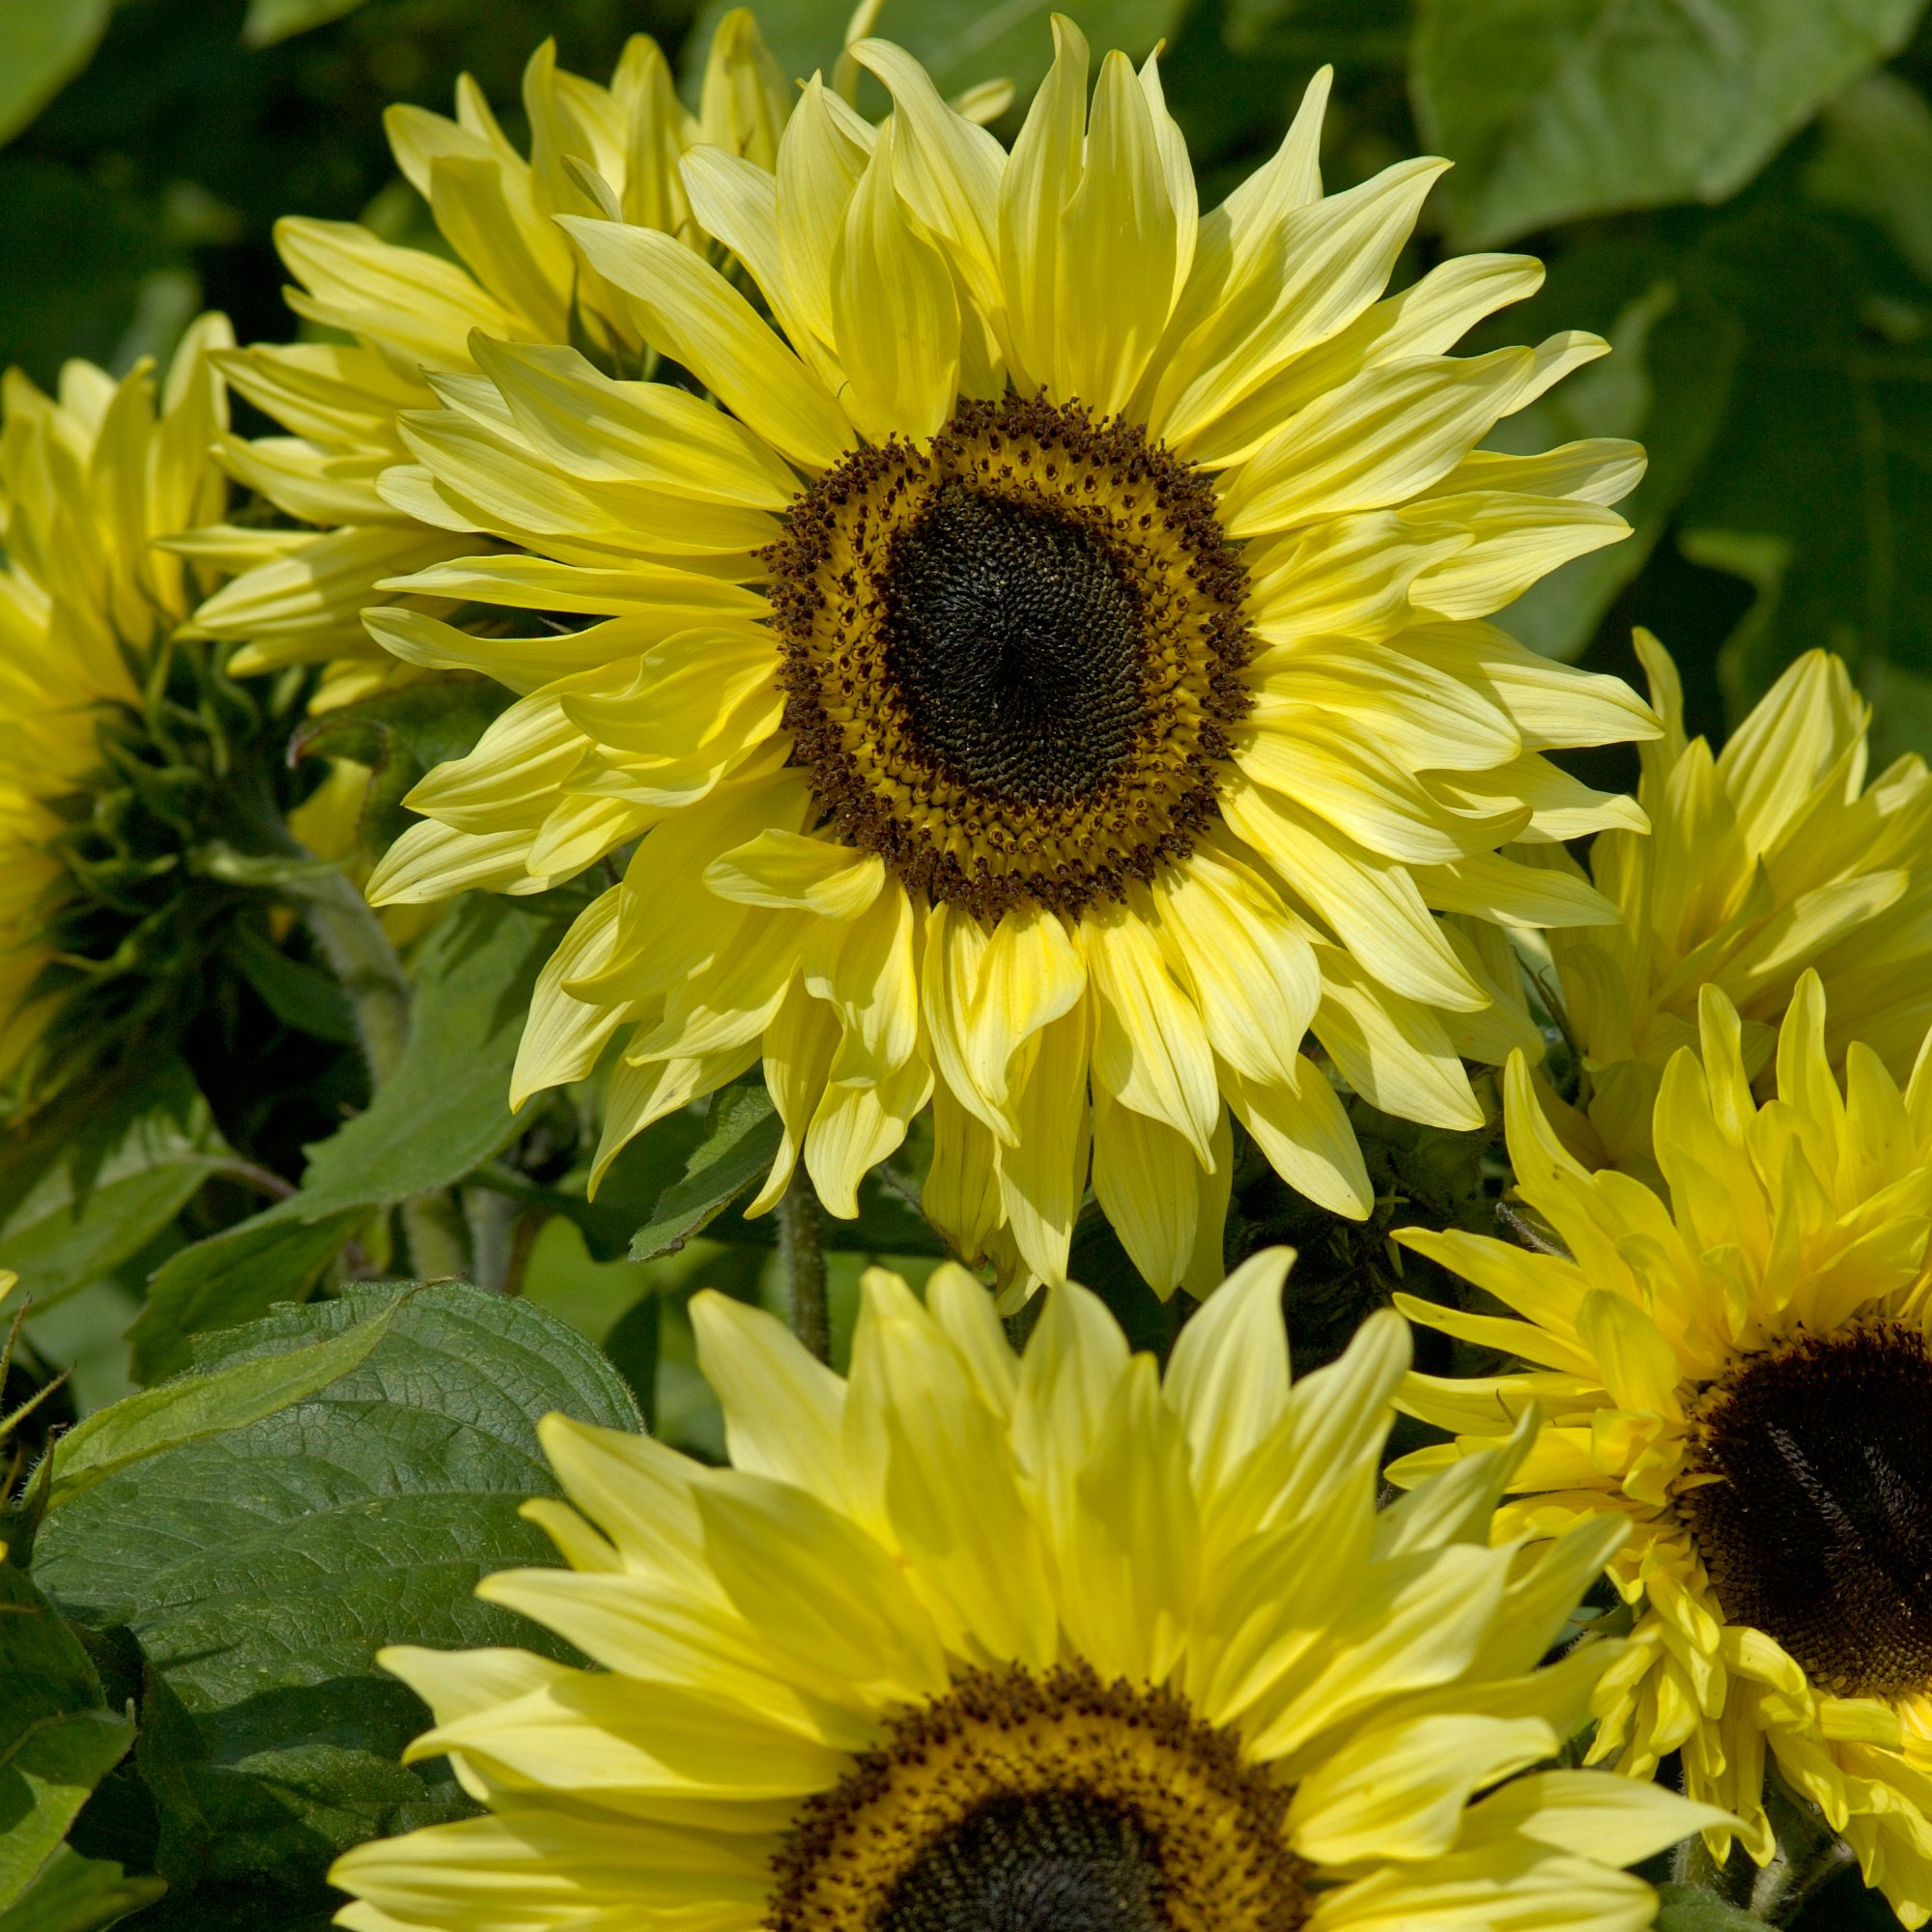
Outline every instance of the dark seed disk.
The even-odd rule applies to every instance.
[[[1890,1697],[1932,1684],[1932,1354],[1916,1327],[1869,1321],[1819,1339],[1807,1337],[1747,1361],[1714,1391],[1699,1420],[1700,1472],[1719,1478],[1687,1490],[1682,1503],[1720,1604],[1730,1621],[1754,1625],[1776,1639],[1815,1682],[1844,1695]]]
[[[1090,527],[1045,510],[980,497],[957,482],[942,489],[921,522],[900,532],[892,544],[885,586],[891,635],[886,661],[909,707],[920,741],[959,781],[992,798],[1063,804],[1104,782],[1129,758],[1142,719],[1143,638],[1139,599],[1108,544]]]

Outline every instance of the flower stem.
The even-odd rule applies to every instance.
[[[351,1003],[360,1046],[374,1086],[385,1084],[400,1064],[409,1034],[411,990],[392,943],[376,914],[351,880],[337,872],[306,881],[298,897],[305,922]]]
[[[341,872],[325,872],[303,882],[298,895],[305,923],[351,1004],[358,1041],[374,1089],[385,1085],[401,1065],[410,1031],[412,989],[386,930],[359,889]],[[403,1204],[401,1216],[413,1270],[420,1280],[455,1278],[470,1272],[460,1221],[447,1196],[424,1196]]]
[[[790,1321],[794,1334],[818,1360],[830,1362],[830,1340],[826,1287],[826,1268],[818,1204],[811,1182],[801,1162],[778,1207],[779,1249],[790,1293]]]

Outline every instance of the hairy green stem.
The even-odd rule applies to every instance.
[[[831,1355],[825,1264],[819,1205],[810,1179],[801,1162],[778,1207],[780,1255],[789,1290],[791,1326],[796,1336],[818,1360],[829,1363]]]
[[[463,1194],[463,1207],[469,1233],[473,1268],[471,1278],[478,1286],[502,1294],[513,1292],[511,1282],[514,1237],[524,1211],[518,1203],[506,1194],[480,1187],[466,1187]]]
[[[470,1279],[470,1259],[464,1218],[450,1193],[440,1190],[414,1197],[402,1206],[401,1214],[412,1273],[418,1280]]]
[[[304,921],[351,1003],[360,1046],[374,1086],[385,1085],[400,1064],[409,1036],[411,992],[398,956],[377,915],[352,881],[338,872],[304,882],[299,897]]]
[[[341,872],[325,872],[302,883],[298,895],[305,923],[351,1004],[357,1037],[373,1088],[384,1086],[400,1065],[409,1037],[412,991],[391,940],[358,888]],[[470,1259],[461,1219],[447,1196],[424,1196],[403,1204],[401,1217],[413,1271],[421,1279],[459,1277],[469,1273]]]

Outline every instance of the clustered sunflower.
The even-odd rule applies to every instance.
[[[1680,1048],[1663,1072],[1651,1137],[1668,1198],[1618,1171],[1589,1173],[1568,1152],[1540,1109],[1522,1061],[1509,1067],[1508,1136],[1517,1187],[1563,1250],[1541,1254],[1467,1233],[1406,1231],[1398,1238],[1480,1286],[1521,1319],[1463,1314],[1404,1296],[1409,1315],[1536,1365],[1481,1381],[1410,1376],[1397,1402],[1456,1436],[1395,1464],[1396,1480],[1429,1479],[1468,1453],[1485,1454],[1534,1406],[1546,1421],[1495,1520],[1499,1537],[1563,1536],[1611,1516],[1632,1525],[1609,1572],[1639,1614],[1630,1647],[1599,1683],[1592,1756],[1647,1778],[1668,1753],[1681,1752],[1687,1790],[1741,1819],[1707,1833],[1720,1856],[1736,1829],[1760,1863],[1776,1849],[1762,1796],[1768,1756],[1791,1787],[1814,1804],[1911,1927],[1932,1917],[1932,1449],[1927,1239],[1932,1227],[1932,1056],[1922,1052],[1905,1094],[1862,1040],[1847,1048],[1842,1086],[1832,1069],[1821,980],[1804,974],[1778,1037],[1775,1098],[1753,1099],[1737,1010],[1716,985],[1700,995],[1699,1049]]]
[[[1867,783],[1868,705],[1856,695],[1842,660],[1815,650],[1792,665],[1714,756],[1705,739],[1687,740],[1677,670],[1662,645],[1641,631],[1635,639],[1664,734],[1644,744],[1638,797],[1650,829],[1606,831],[1590,849],[1590,879],[1622,915],[1616,923],[1590,933],[1552,931],[1548,942],[1590,1083],[1586,1126],[1565,1116],[1565,1128],[1593,1164],[1643,1165],[1649,1158],[1650,1122],[1664,1065],[1681,1046],[1695,1043],[1703,987],[1719,987],[1743,1016],[1748,1070],[1758,1072],[1802,972],[1816,970],[1830,995],[1830,1056],[1841,1067],[1849,1042],[1861,1040],[1902,1080],[1932,1020],[1932,781],[1918,755],[1903,755]],[[1574,863],[1553,848],[1540,857],[1575,871]]]
[[[0,388],[0,1082],[16,1073],[77,983],[115,965],[113,956],[83,959],[61,925],[62,908],[122,861],[121,898],[137,896],[145,853],[124,851],[127,819],[96,827],[92,794],[113,753],[101,731],[141,715],[167,672],[164,645],[207,586],[170,541],[220,516],[227,482],[211,459],[211,443],[226,423],[223,390],[212,360],[233,338],[224,318],[205,315],[188,328],[157,398],[152,363],[143,362],[118,381],[95,365],[74,359],[63,369],[57,396],[46,396],[15,369]],[[125,756],[138,761],[139,747],[121,745]]]
[[[569,1639],[596,1665],[583,1671],[522,1651],[384,1653],[436,1716],[412,1753],[444,1755],[489,1815],[356,1848],[334,1866],[352,1932],[705,1927],[708,1932],[955,1932],[991,1926],[1190,1932],[1407,1931],[1428,1923],[1617,1932],[1650,1923],[1651,1889],[1618,1869],[1718,1815],[1658,1788],[1544,1765],[1575,1727],[1616,1644],[1585,1644],[1553,1668],[1538,1663],[1622,1525],[1585,1521],[1531,1558],[1486,1541],[1489,1513],[1525,1440],[1439,1477],[1377,1512],[1378,1459],[1409,1347],[1398,1317],[1373,1317],[1341,1361],[1292,1384],[1279,1298],[1290,1257],[1277,1249],[1248,1262],[1183,1332],[1163,1378],[1083,1289],[1056,1288],[1023,1356],[1015,1358],[979,1281],[942,1266],[921,1303],[895,1275],[867,1275],[849,1381],[820,1365],[772,1318],[710,1293],[694,1303],[705,1369],[724,1406],[733,1467],[706,1468],[653,1441],[552,1418],[543,1441],[570,1501],[528,1504],[569,1566],[498,1574],[481,1591]]]
[[[294,306],[331,339],[241,350],[199,324],[164,388],[74,366],[56,404],[11,378],[0,459],[0,712],[19,746],[0,781],[0,1074],[43,1025],[62,834],[108,708],[137,705],[165,646],[212,645],[228,672],[327,664],[321,705],[435,671],[483,675],[515,694],[469,754],[430,771],[367,890],[392,906],[599,880],[535,982],[512,1099],[609,1071],[596,1179],[650,1124],[758,1068],[784,1133],[749,1212],[809,1186],[836,1216],[930,1109],[924,1211],[957,1252],[923,1291],[871,1270],[843,1378],[764,1315],[710,1293],[692,1304],[730,1466],[552,1416],[541,1438],[568,1500],[528,1504],[565,1565],[492,1576],[480,1593],[579,1649],[588,1669],[519,1650],[383,1653],[434,1715],[412,1756],[446,1756],[482,1815],[355,1848],[333,1869],[359,1932],[1641,1932],[1657,1898],[1627,1867],[1699,1830],[1715,1859],[1774,1857],[1768,1778],[1814,1807],[1912,1927],[1932,1916],[1932,1279],[1931,785],[1914,758],[1866,782],[1866,714],[1835,658],[1801,660],[1718,753],[1688,735],[1671,661],[1640,635],[1652,697],[1532,655],[1487,620],[1558,564],[1618,539],[1642,451],[1608,438],[1514,456],[1482,445],[1604,343],[1579,333],[1457,357],[1471,327],[1540,286],[1527,257],[1458,257],[1385,294],[1439,162],[1411,160],[1329,196],[1318,169],[1325,71],[1271,161],[1207,213],[1155,63],[1091,55],[1069,21],[1010,151],[860,12],[838,83],[789,84],[742,11],[720,26],[693,116],[653,43],[633,41],[608,89],[531,61],[526,159],[467,80],[453,119],[397,108],[390,142],[455,260],[325,222],[282,224]],[[1237,1129],[1294,1189],[1357,1222],[1375,1206],[1344,1094],[1430,1128],[1477,1130],[1499,1065],[1520,1245],[1454,1229],[1399,1235],[1516,1317],[1399,1295],[1403,1314],[1515,1362],[1485,1378],[1413,1374],[1405,1320],[1378,1312],[1332,1366],[1291,1378],[1277,1249],[1221,1278]],[[1200,1297],[1162,1372],[1066,1274],[1089,1191],[1148,1284]],[[1635,742],[1637,799],[1592,790],[1549,754]],[[1404,1494],[1378,1508],[1378,1473],[1397,1408],[1449,1435],[1392,1465]],[[224,380],[289,434],[230,435]],[[1577,1052],[1548,1068],[1525,974]],[[862,71],[892,101],[880,126],[855,107]],[[1625,1609],[1572,1615],[1602,1575]]]
[[[1586,789],[1545,753],[1654,733],[1651,713],[1622,683],[1544,663],[1479,620],[1559,562],[1625,534],[1610,503],[1641,471],[1634,445],[1595,440],[1531,458],[1474,450],[1494,424],[1605,348],[1582,334],[1459,360],[1443,352],[1476,321],[1539,286],[1539,266],[1512,256],[1461,259],[1378,300],[1438,162],[1410,162],[1324,199],[1315,162],[1325,74],[1270,165],[1205,216],[1156,71],[1108,55],[1088,111],[1088,47],[1062,20],[1056,60],[1012,152],[942,101],[918,63],[877,40],[850,51],[891,89],[895,112],[876,129],[815,79],[803,88],[768,166],[712,144],[684,156],[684,194],[738,270],[623,213],[613,185],[557,223],[639,335],[708,390],[612,375],[573,345],[476,327],[464,372],[425,374],[442,407],[402,412],[392,431],[416,458],[374,480],[389,511],[472,550],[391,587],[547,615],[537,636],[458,627],[408,605],[368,612],[369,631],[403,661],[486,672],[523,694],[467,757],[434,771],[408,800],[421,814],[370,882],[379,902],[424,900],[474,886],[531,893],[608,861],[615,876],[560,945],[536,993],[515,1094],[580,1078],[621,1037],[599,1167],[648,1123],[761,1064],[786,1136],[755,1209],[775,1204],[800,1160],[835,1215],[929,1102],[936,1143],[924,1206],[967,1258],[990,1257],[1014,1293],[1065,1276],[1070,1228],[1089,1181],[1141,1271],[1160,1293],[1218,1280],[1236,1118],[1284,1177],[1325,1208],[1359,1219],[1372,1206],[1363,1159],[1309,1033],[1353,1089],[1394,1115],[1464,1130],[1484,1119],[1463,1065],[1536,1047],[1504,927],[1610,922],[1596,891],[1502,850],[1641,822],[1630,801]]]
[[[301,662],[330,665],[320,704],[346,705],[407,672],[367,635],[360,618],[381,582],[495,547],[419,521],[384,498],[378,478],[411,454],[398,431],[402,412],[436,406],[428,373],[475,374],[470,335],[533,344],[574,344],[610,373],[634,375],[656,364],[623,296],[574,252],[554,216],[595,213],[664,233],[703,258],[713,245],[695,218],[677,163],[699,141],[770,168],[791,92],[745,9],[724,16],[712,43],[697,117],[679,104],[662,49],[645,35],[630,40],[608,89],[559,69],[548,42],[527,65],[521,102],[532,132],[527,160],[506,138],[480,89],[467,75],[459,85],[454,120],[411,105],[391,108],[385,126],[398,166],[427,203],[449,256],[388,243],[355,224],[288,217],[275,230],[297,313],[350,340],[251,345],[218,358],[229,384],[291,432],[284,436],[222,439],[221,456],[231,474],[294,524],[206,531],[201,542],[237,575],[195,613],[198,634],[240,643],[234,666],[245,674]],[[410,599],[405,608],[448,615],[470,595],[462,585]]]

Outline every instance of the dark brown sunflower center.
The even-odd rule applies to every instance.
[[[1699,1474],[1712,1478],[1686,1491],[1684,1507],[1726,1617],[1765,1630],[1822,1686],[1844,1695],[1897,1696],[1932,1685],[1932,1355],[1918,1329],[1880,1320],[1862,1322],[1823,1339],[1804,1337],[1748,1360],[1711,1390],[1698,1416]]]
[[[901,1716],[834,1789],[808,1803],[776,1866],[776,1885],[763,1922],[774,1932],[1295,1932],[1309,1916],[1304,1868],[1284,1842],[1289,1791],[1244,1760],[1232,1735],[1202,1723],[1183,1701],[1164,1690],[1102,1682],[1086,1667],[1043,1672],[969,1673],[944,1696]]]
[[[878,1922],[882,1932],[1166,1932],[1160,1851],[1133,1812],[1082,1792],[1049,1791],[990,1801],[921,1854],[895,1889]]]
[[[1130,756],[1142,721],[1145,643],[1137,590],[1106,540],[1095,528],[1056,512],[983,496],[955,481],[941,489],[921,520],[895,533],[884,576],[888,670],[900,690],[918,741],[965,786],[1009,802],[1065,805],[1107,781]]]
[[[1247,573],[1218,524],[1212,480],[1120,419],[1096,423],[1083,410],[1010,396],[962,404],[952,422],[920,448],[897,440],[857,450],[819,480],[792,510],[786,536],[766,552],[775,624],[785,639],[786,725],[830,830],[853,845],[879,853],[910,890],[990,916],[1028,902],[1073,914],[1186,855],[1216,816],[1230,729],[1248,710]]]

